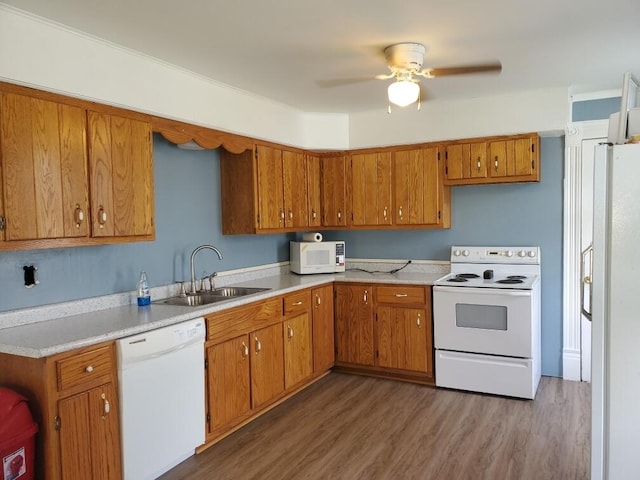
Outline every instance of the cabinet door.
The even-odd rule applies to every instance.
[[[251,346],[251,378],[252,408],[258,408],[270,402],[281,394],[284,390],[283,332],[282,323],[264,328],[250,334]]]
[[[415,371],[426,373],[430,372],[429,360],[431,353],[431,347],[428,341],[430,325],[427,321],[427,314],[425,309],[410,308],[390,306],[378,306],[377,311],[378,366],[383,367]]]
[[[257,166],[258,200],[259,226],[263,229],[276,229],[285,227],[285,218],[284,199],[282,154],[281,150],[259,145],[256,146]]]
[[[441,176],[441,171],[438,158],[439,151],[438,147],[432,147],[428,148],[424,148],[422,153],[423,157],[423,167],[424,189],[423,224],[428,225],[433,225],[440,224],[442,220],[444,199],[443,183]]]
[[[113,384],[109,383],[97,388],[60,400],[58,404],[60,423],[60,451],[62,478],[72,480],[82,480],[90,478],[97,480],[121,480],[121,462],[117,395]]]
[[[319,156],[307,155],[307,175],[308,197],[308,227],[318,227],[322,225],[321,218],[321,164]]]
[[[424,185],[425,181],[424,174],[424,161],[422,149],[395,151],[394,166],[395,190],[395,223],[399,225],[418,225],[424,223]]]
[[[333,288],[331,284],[326,286],[319,287],[312,290],[312,304],[313,344],[314,372],[319,373],[327,370],[333,366],[335,362],[334,331],[334,317]]]
[[[374,365],[373,330],[373,316],[372,287],[368,285],[350,285],[340,284],[335,286],[335,303],[336,361],[348,364]]]
[[[85,122],[84,109],[16,94],[3,93],[0,108],[0,154],[3,185],[0,189],[4,196],[2,216],[5,220],[5,240],[24,240],[88,236],[88,226],[86,219],[88,199],[87,161],[85,145]]]
[[[472,143],[468,145],[469,151],[469,178],[487,178],[487,146],[486,142],[479,142],[477,143]]]
[[[232,424],[250,411],[250,383],[249,338],[247,334],[207,348],[207,376],[208,392],[209,434],[227,425]]]
[[[153,187],[153,170],[151,148],[151,128],[150,123],[114,115],[92,112],[88,112],[88,126],[92,221],[92,237],[123,236],[147,236],[154,234],[153,217],[154,208]]]
[[[313,361],[311,323],[311,319],[308,313],[304,313],[284,321],[284,337],[285,389],[288,389],[298,384],[312,375],[313,371]]]
[[[536,176],[536,171],[537,157],[535,145],[535,139],[530,137],[511,139],[489,142],[490,173],[491,177],[523,177],[523,179]]]
[[[308,205],[307,174],[306,157],[300,153],[288,151],[282,151],[284,194],[285,218],[285,226],[288,228],[299,228],[308,226]]]
[[[323,226],[346,226],[346,168],[347,162],[346,157],[342,156],[338,157],[324,157],[321,159],[322,169],[322,221]]]
[[[371,153],[369,154],[356,154],[351,156],[351,200],[352,204],[351,215],[351,224],[356,226],[385,225],[391,224],[391,153]]]

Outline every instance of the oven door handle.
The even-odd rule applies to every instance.
[[[433,286],[433,291],[436,292],[461,295],[463,292],[472,293],[476,295],[496,295],[514,297],[530,297],[532,294],[532,290],[520,290],[501,288],[468,287],[462,287],[440,286]]]
[[[592,276],[593,254],[593,244],[591,244],[581,252],[580,278],[580,301],[581,313],[590,321],[592,321],[592,312],[586,309],[585,304],[585,288],[588,288],[589,292],[589,307],[591,310],[591,304],[593,293]],[[586,274],[587,255],[589,258],[589,273]]]

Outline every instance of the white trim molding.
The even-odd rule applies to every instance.
[[[563,279],[563,379],[568,380],[581,381],[581,349],[580,276],[580,264],[581,242],[580,233],[582,202],[582,189],[581,185],[582,167],[582,142],[587,139],[607,137],[608,129],[608,120],[569,123],[565,130],[564,200],[563,229],[563,256],[564,260]]]

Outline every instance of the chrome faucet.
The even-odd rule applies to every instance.
[[[191,285],[190,294],[196,294],[195,279],[195,273],[194,260],[197,253],[202,250],[205,249],[213,250],[218,256],[220,260],[224,259],[221,253],[215,246],[209,245],[201,245],[194,249],[191,255],[190,260],[190,265]]]

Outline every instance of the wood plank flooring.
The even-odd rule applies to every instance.
[[[590,385],[543,376],[535,401],[531,401],[438,389],[394,381],[333,373],[200,454],[188,459],[160,478],[164,480],[193,479],[204,480],[351,479],[506,480],[556,480],[589,478],[590,444]]]

